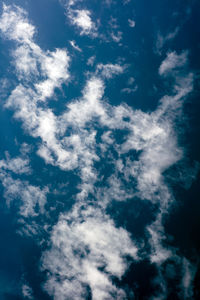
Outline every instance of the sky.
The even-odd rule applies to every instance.
[[[199,200],[200,170],[199,111],[200,79],[200,4],[198,0],[101,0],[6,0],[0,3],[0,222],[0,300],[21,300],[25,299],[46,300],[181,300],[200,299],[200,204]]]

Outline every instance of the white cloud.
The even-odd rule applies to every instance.
[[[195,274],[197,269],[195,265],[191,264],[186,258],[183,258],[182,267],[182,277],[181,287],[182,295],[183,299],[193,299],[194,296],[193,291],[193,282]]]
[[[1,19],[0,25],[0,29],[2,32],[8,39],[15,40],[20,43],[30,44],[32,40],[35,33],[35,29],[34,26],[29,23],[26,12],[21,8],[17,6],[8,6],[4,4],[3,5],[3,13]]]
[[[22,288],[22,292],[23,298],[28,299],[34,299],[32,294],[33,292],[30,286],[26,284],[23,284]]]
[[[47,52],[47,55],[45,55],[41,62],[41,67],[43,72],[47,78],[47,79],[39,83],[36,83],[35,86],[37,90],[39,95],[42,100],[53,95],[53,92],[56,87],[60,87],[63,82],[66,82],[69,77],[68,69],[69,67],[69,57],[67,54],[66,50],[58,49],[57,49],[53,52]]]
[[[36,76],[40,73],[38,73],[37,62],[36,58],[32,55],[31,50],[28,45],[26,48],[23,44],[22,46],[18,47],[14,52],[13,55],[15,59],[15,66],[20,78],[23,78],[24,75],[29,77],[32,76]]]
[[[89,10],[83,9],[81,10],[68,8],[68,16],[72,24],[76,26],[81,30],[80,33],[82,35],[89,35],[96,36],[96,26],[94,22],[92,21],[91,17],[91,13]]]
[[[31,185],[26,181],[22,181],[18,179],[14,179],[7,173],[1,170],[0,175],[0,179],[4,188],[4,197],[6,198],[7,204],[9,207],[13,201],[17,202],[18,201],[20,202],[19,207],[19,214],[25,218],[37,216],[39,213],[43,214],[44,212],[44,207],[46,203],[46,195],[48,192],[48,188],[45,188],[42,190],[38,187]],[[37,209],[37,205],[38,207],[38,212]]]
[[[71,46],[76,50],[80,52],[82,52],[81,48],[78,46],[74,40],[73,40],[71,41],[70,42]]]
[[[80,35],[87,35],[91,37],[97,37],[98,35],[97,31],[97,27],[95,23],[92,19],[92,14],[90,10],[86,9],[77,9],[75,8],[75,4],[78,4],[76,3],[81,1],[79,0],[75,0],[65,1],[62,3],[63,1],[60,0],[61,4],[65,7],[66,13],[67,18],[69,19],[70,23],[78,28],[80,32]]]
[[[105,143],[110,145],[114,143],[114,139],[111,137],[112,133],[112,131],[106,131],[108,132],[104,132],[101,137],[102,142],[103,140],[104,145]]]
[[[175,107],[177,102],[191,90],[191,83],[189,79],[186,86],[186,80],[178,82],[176,87],[177,95],[163,98],[161,104],[155,112],[151,114],[144,113],[140,111],[134,111],[127,106],[121,105],[117,107],[106,106],[101,100],[104,92],[104,84],[102,80],[97,77],[91,77],[87,83],[80,100],[73,101],[67,105],[67,111],[63,113],[60,117],[56,117],[50,109],[44,110],[37,105],[37,94],[31,90],[28,90],[22,86],[19,86],[14,90],[7,103],[7,107],[14,107],[16,110],[15,116],[23,121],[24,126],[29,133],[35,137],[40,137],[42,141],[38,154],[44,158],[46,162],[58,166],[63,169],[73,169],[79,166],[82,183],[80,186],[81,191],[78,198],[83,200],[93,190],[93,186],[97,176],[93,168],[93,162],[98,159],[95,150],[95,130],[88,135],[88,131],[83,128],[96,117],[101,125],[110,127],[110,129],[128,129],[129,133],[126,141],[117,149],[121,153],[127,153],[130,149],[142,150],[139,161],[135,161],[125,169],[126,173],[136,178],[138,183],[137,187],[141,197],[155,201],[154,196],[159,187],[163,182],[162,173],[170,166],[180,159],[181,154],[177,147],[176,140],[168,118],[163,118],[164,114]],[[57,68],[57,55],[63,57],[65,62],[67,59],[65,52],[57,50],[53,55],[55,60],[48,56],[43,61],[42,66],[48,75],[49,79],[53,81],[65,76],[65,72],[61,70],[61,75],[54,74],[52,70]],[[113,74],[122,73],[124,69],[122,66],[110,64],[105,65],[99,64],[97,70],[106,78],[110,78]],[[161,73],[177,66],[183,66],[184,56],[180,62],[175,53],[171,55],[176,57],[168,65],[168,60],[162,63],[161,68]],[[62,137],[68,126],[73,127],[76,132],[68,137]],[[125,118],[129,118],[129,122],[125,122]],[[158,154],[161,159],[157,160]]]
[[[58,165],[64,169],[72,169],[78,166],[79,157],[84,156],[86,162],[90,159],[96,159],[96,155],[92,154],[85,150],[84,142],[90,139],[84,139],[85,133],[82,139],[73,137],[66,138],[62,140],[58,140],[60,133],[60,125],[63,125],[67,117],[67,121],[66,125],[71,125],[71,123],[78,128],[81,126],[80,122],[90,120],[92,115],[95,115],[95,109],[98,116],[99,114],[96,98],[100,97],[98,90],[102,89],[101,81],[96,79],[90,81],[85,95],[83,101],[83,106],[80,111],[78,104],[69,105],[69,112],[58,119],[51,110],[41,108],[38,100],[44,100],[53,95],[55,87],[60,87],[62,83],[67,80],[69,76],[68,71],[69,58],[65,50],[56,49],[55,52],[48,52],[44,53],[32,40],[33,35],[21,45],[21,38],[15,39],[15,35],[10,35],[6,30],[7,37],[14,39],[20,44],[14,53],[16,67],[19,72],[19,78],[26,81],[31,79],[27,78],[27,74],[37,73],[35,69],[39,62],[40,67],[38,70],[46,79],[39,81],[36,77],[35,85],[36,91],[26,87],[21,84],[16,87],[11,94],[5,106],[16,110],[15,117],[23,121],[23,126],[32,136],[41,138],[42,143],[37,153],[44,158],[47,163]],[[1,18],[1,24],[8,23],[12,31],[13,21],[9,24],[9,20],[8,13],[12,16],[14,10],[15,23],[19,22],[22,24],[29,22],[24,17],[25,13],[22,14],[20,9],[15,7],[6,7],[6,17],[4,12]],[[23,56],[24,49],[28,51],[28,55],[33,58],[34,63],[29,65],[30,60],[26,59],[24,65]],[[81,112],[85,105],[85,115]],[[73,117],[76,115],[78,122]],[[80,116],[85,119],[81,121]],[[83,141],[83,146],[79,146]],[[87,108],[90,110],[86,113]]]
[[[111,37],[114,42],[119,43],[122,39],[123,33],[120,31],[116,31],[118,32],[111,32]]]
[[[117,18],[115,18],[111,16],[109,22],[109,24],[112,29],[116,29],[119,28],[118,22]]]
[[[131,85],[135,82],[135,78],[133,77],[131,77],[129,78],[127,83],[129,84],[127,85]]]
[[[109,188],[103,190],[103,194],[100,194],[99,198],[101,199],[100,202],[102,201],[103,203],[103,205],[108,204],[113,200],[118,201],[125,201],[134,197],[134,193],[129,191],[119,178],[119,174],[117,173],[112,175],[108,178],[108,180]],[[116,164],[116,168],[117,168],[122,171],[123,167],[123,166],[122,162],[120,165],[120,161],[117,161]]]
[[[49,293],[56,299],[66,299],[66,297],[72,299],[85,299],[87,293],[84,287],[87,283],[90,286],[93,300],[110,299],[126,299],[125,293],[114,285],[111,280],[111,275],[120,278],[123,274],[127,267],[127,263],[125,257],[127,255],[137,260],[137,249],[131,240],[128,234],[124,229],[115,227],[113,221],[96,209],[88,207],[85,211],[77,211],[76,209],[69,215],[62,215],[53,230],[51,240],[51,249],[45,252],[43,256],[43,268],[49,270],[49,277],[45,287]],[[56,280],[56,276],[59,276],[59,281]]]
[[[134,28],[136,24],[134,20],[128,19],[128,23],[131,28]]]
[[[170,248],[168,249],[167,249],[163,246],[163,242],[166,238],[164,232],[164,228],[162,224],[162,213],[159,213],[156,220],[154,223],[147,227],[147,230],[150,235],[150,239],[151,251],[150,259],[152,263],[156,263],[156,264],[160,265],[172,256],[172,252]],[[164,198],[165,197],[164,201],[166,201],[167,196],[171,197],[170,196],[170,195],[163,194]],[[168,190],[166,193],[168,194]]]
[[[11,171],[17,174],[29,174],[31,171],[31,167],[30,169],[29,162],[30,162],[28,158],[26,157],[24,157],[10,158],[9,154],[7,152],[7,156],[5,160],[0,160],[0,169],[7,170]]]
[[[110,6],[112,4],[113,0],[104,0],[105,4],[108,6]]]
[[[95,117],[98,117],[101,123],[114,128],[128,128],[130,131],[130,137],[121,147],[121,152],[126,152],[130,149],[142,150],[148,140],[149,149],[154,149],[155,157],[162,154],[161,164],[154,159],[150,150],[146,150],[141,156],[142,164],[136,161],[131,172],[136,175],[143,174],[138,180],[138,187],[142,190],[154,190],[153,186],[160,182],[161,172],[179,158],[174,151],[174,158],[171,156],[174,141],[168,128],[168,120],[162,124],[157,123],[156,114],[151,116],[141,112],[134,112],[122,106],[111,108],[109,114],[105,104],[100,102],[102,97],[104,86],[102,80],[96,77],[89,79],[84,91],[82,99],[78,101],[69,103],[67,111],[61,116],[58,119],[51,110],[44,110],[36,104],[38,95],[31,90],[28,90],[22,86],[18,86],[11,95],[6,105],[8,107],[15,107],[16,111],[15,116],[23,121],[25,128],[35,137],[40,137],[42,141],[38,154],[44,158],[47,163],[58,165],[64,169],[71,169],[75,168],[80,164],[85,171],[84,163],[80,163],[80,159],[89,163],[89,168],[87,172],[92,172],[92,161],[98,159],[91,147],[88,153],[85,147],[85,135],[83,127]],[[64,67],[64,62],[69,62],[64,50],[58,50],[46,58],[42,62],[42,68],[48,75],[48,81],[58,82],[60,78],[64,78],[68,76],[65,72],[65,68],[59,67],[61,61]],[[123,66],[110,64],[104,65],[100,63],[97,67],[98,72],[101,72],[102,76],[108,78],[116,74],[122,73],[124,70]],[[60,140],[62,132],[64,133],[68,126],[72,126],[80,131],[82,127],[82,136],[76,135],[66,138]],[[132,121],[128,123],[123,121],[123,118],[128,116]],[[36,88],[42,87],[46,81],[36,84]],[[49,97],[45,90],[43,87],[43,97]],[[172,145],[169,151],[166,150],[166,145]],[[93,145],[96,143],[93,137]],[[73,151],[69,150],[72,145]],[[162,111],[159,108],[158,112]]]
[[[136,92],[138,88],[137,84],[134,88],[124,88],[120,91],[123,93],[131,94],[132,93]]]
[[[92,120],[93,119],[91,118],[104,116],[105,112],[104,108],[103,103],[100,102],[104,92],[104,84],[102,80],[100,78],[96,77],[91,77],[87,82],[83,92],[83,96],[81,100],[79,101],[74,101],[67,105],[68,109],[69,110],[65,113],[64,113],[62,118],[64,122],[70,123],[80,128],[85,126],[86,123]]]
[[[69,0],[68,3],[69,7],[74,5],[78,2],[82,0]]]
[[[37,96],[38,100],[42,100],[53,95],[53,92],[56,87],[61,87],[62,83],[66,82],[69,77],[68,69],[69,67],[69,57],[65,49],[57,49],[53,52],[47,51],[46,53],[40,49],[40,48],[33,40],[35,32],[34,26],[29,23],[26,12],[17,6],[9,6],[3,5],[3,13],[0,20],[0,29],[5,37],[8,39],[13,40],[17,43],[17,48],[13,51],[14,63],[20,80],[26,81],[32,80],[38,92]],[[44,79],[38,83],[38,75],[42,76]]]
[[[111,78],[115,75],[117,75],[122,74],[125,70],[125,66],[122,66],[118,64],[113,64],[109,63],[111,64],[98,64],[96,68],[97,75],[98,73],[105,78]]]
[[[94,60],[95,62],[96,56],[94,55],[90,57],[87,62],[87,65],[92,66],[94,65]]]
[[[167,55],[166,59],[163,61],[162,62],[159,68],[159,74],[162,75],[166,75],[170,72],[178,68],[185,66],[187,62],[187,57],[188,53],[186,51],[181,53],[180,55],[176,54],[175,50],[174,52],[169,52]]]
[[[160,54],[160,55],[162,54],[162,50],[163,46],[168,42],[166,41],[169,41],[175,38],[177,35],[180,29],[181,28],[177,27],[173,30],[175,31],[170,32],[165,36],[161,35],[160,31],[157,35],[157,37],[155,45],[155,52],[156,54]]]

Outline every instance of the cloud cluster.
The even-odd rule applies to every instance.
[[[87,35],[92,37],[96,37],[97,35],[97,28],[95,22],[92,20],[91,13],[92,12],[87,9],[80,9],[74,8],[74,7],[77,2],[78,1],[68,1],[65,5],[67,18],[69,19],[70,23],[76,27],[79,31],[81,36],[82,35]]]
[[[122,289],[118,289],[112,281],[113,276],[120,279],[127,267],[126,255],[137,260],[137,248],[132,242],[128,233],[122,228],[116,228],[112,220],[106,215],[99,210],[89,207],[84,210],[75,208],[69,215],[61,215],[58,222],[53,229],[51,239],[51,248],[43,254],[43,268],[49,271],[49,278],[45,286],[49,293],[56,299],[84,299],[87,295],[87,286],[89,286],[92,295],[92,299],[96,300],[111,299],[126,299],[126,295]]]
[[[76,26],[81,30],[80,33],[82,35],[95,35],[96,31],[96,27],[92,20],[91,19],[91,14],[89,10],[81,9],[83,10],[74,10],[70,9],[69,11],[69,15],[68,15],[72,24]]]
[[[44,213],[44,207],[46,203],[46,195],[48,191],[47,187],[42,190],[37,186],[30,185],[27,181],[22,181],[18,179],[13,179],[10,175],[6,173],[1,171],[0,174],[0,179],[4,188],[4,195],[7,200],[7,205],[10,206],[12,202],[16,202],[16,204],[15,205],[19,207],[19,214],[25,218],[37,216],[40,213]],[[16,205],[18,201],[20,204]]]
[[[66,82],[69,76],[68,70],[69,66],[69,57],[65,49],[57,49],[53,52],[48,51],[45,53],[34,41],[34,36],[36,31],[34,26],[28,22],[26,11],[16,6],[6,6],[4,3],[3,8],[3,12],[0,23],[0,29],[3,35],[8,39],[17,42],[17,47],[13,52],[14,63],[15,65],[18,77],[23,82],[27,80],[29,81],[33,80],[36,101],[41,101],[48,97],[52,96],[55,88],[61,87],[62,84]]]
[[[114,106],[104,100],[104,92],[106,80],[123,73],[126,66],[110,63],[97,65],[96,72],[88,77],[80,97],[67,102],[65,108],[59,116],[48,105],[49,98],[54,98],[54,90],[70,80],[69,66],[70,57],[66,49],[57,49],[52,52],[42,50],[35,42],[35,27],[29,23],[26,13],[20,7],[4,5],[0,23],[0,29],[4,37],[15,42],[15,49],[12,53],[19,84],[13,89],[4,107],[14,110],[14,117],[22,122],[23,129],[37,141],[38,148],[37,153],[46,163],[59,168],[64,171],[73,171],[79,178],[74,206],[68,213],[64,212],[58,216],[58,221],[52,228],[48,249],[42,255],[42,269],[48,271],[48,277],[44,287],[55,299],[85,299],[90,293],[93,300],[114,299],[127,299],[126,291],[114,285],[114,279],[121,279],[128,266],[128,257],[131,261],[139,259],[138,252],[142,246],[133,241],[127,230],[116,225],[106,211],[107,207],[114,201],[124,201],[136,197],[143,201],[148,201],[158,209],[155,219],[146,229],[145,234],[150,250],[146,257],[160,268],[170,257],[178,257],[175,250],[166,248],[163,242],[166,238],[163,223],[163,217],[169,210],[174,199],[165,181],[164,172],[182,158],[183,152],[178,146],[174,123],[180,112],[183,101],[193,88],[193,74],[179,74],[179,70],[187,64],[187,52],[183,52],[179,55],[175,52],[169,52],[159,68],[159,74],[164,77],[172,76],[174,80],[173,93],[162,98],[156,110],[152,112],[145,112],[134,109],[125,104]],[[42,214],[46,203],[47,188],[43,189],[12,177],[9,171],[19,175],[30,172],[28,159],[20,158],[12,159],[8,158],[0,161],[0,178],[5,189],[5,196],[8,201],[20,200],[20,216],[27,217],[37,215],[37,207]],[[89,11],[73,9],[74,1],[69,1],[67,8],[68,16],[73,24],[80,28],[80,34],[93,34],[96,30]],[[185,295],[192,295],[189,288],[192,275],[189,265],[185,262],[186,275],[183,276],[182,284],[185,288]],[[108,174],[102,174],[102,170],[105,165],[109,168]],[[71,46],[80,52],[75,42],[71,40]],[[133,78],[129,82],[130,86],[134,82]],[[119,42],[121,36],[114,38]],[[159,277],[164,281],[161,272]],[[164,291],[165,285],[162,281]]]
[[[6,159],[0,160],[0,169],[7,170],[11,171],[17,174],[26,174],[31,172],[31,170],[29,164],[29,160],[26,156],[26,158],[22,157],[10,158],[9,155],[8,153]]]

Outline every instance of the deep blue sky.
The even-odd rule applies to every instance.
[[[6,1],[0,5],[0,164],[0,299],[72,300],[79,299],[105,300],[110,299],[153,299],[200,299],[200,268],[199,261],[200,241],[199,237],[200,223],[199,185],[200,149],[199,134],[200,128],[199,113],[200,39],[200,1],[116,0],[93,1],[69,0],[22,0]]]

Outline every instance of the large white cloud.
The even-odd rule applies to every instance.
[[[52,296],[56,299],[85,299],[87,294],[86,285],[89,285],[92,295],[92,299],[96,300],[111,299],[126,299],[126,295],[122,290],[117,288],[112,282],[111,275],[120,278],[123,274],[127,267],[127,263],[125,257],[129,256],[137,260],[137,248],[132,242],[128,233],[122,228],[117,228],[111,219],[100,211],[96,209],[88,207],[85,211],[76,210],[67,215],[62,215],[53,229],[51,240],[51,249],[44,253],[43,258],[43,268],[49,270],[49,277],[45,287]]]
[[[45,52],[34,42],[34,36],[36,31],[34,26],[29,21],[25,11],[17,6],[6,6],[4,3],[3,8],[3,13],[0,22],[0,29],[2,33],[7,39],[15,41],[17,45],[16,49],[13,52],[14,61],[18,75],[20,80],[25,81],[29,80],[35,81],[35,86],[37,93],[36,100],[43,100],[48,97],[52,96],[55,88],[60,86],[68,80],[69,74],[68,70],[69,66],[69,57],[65,49],[57,49],[53,52],[49,51]],[[39,80],[38,75],[40,78],[40,83]]]

